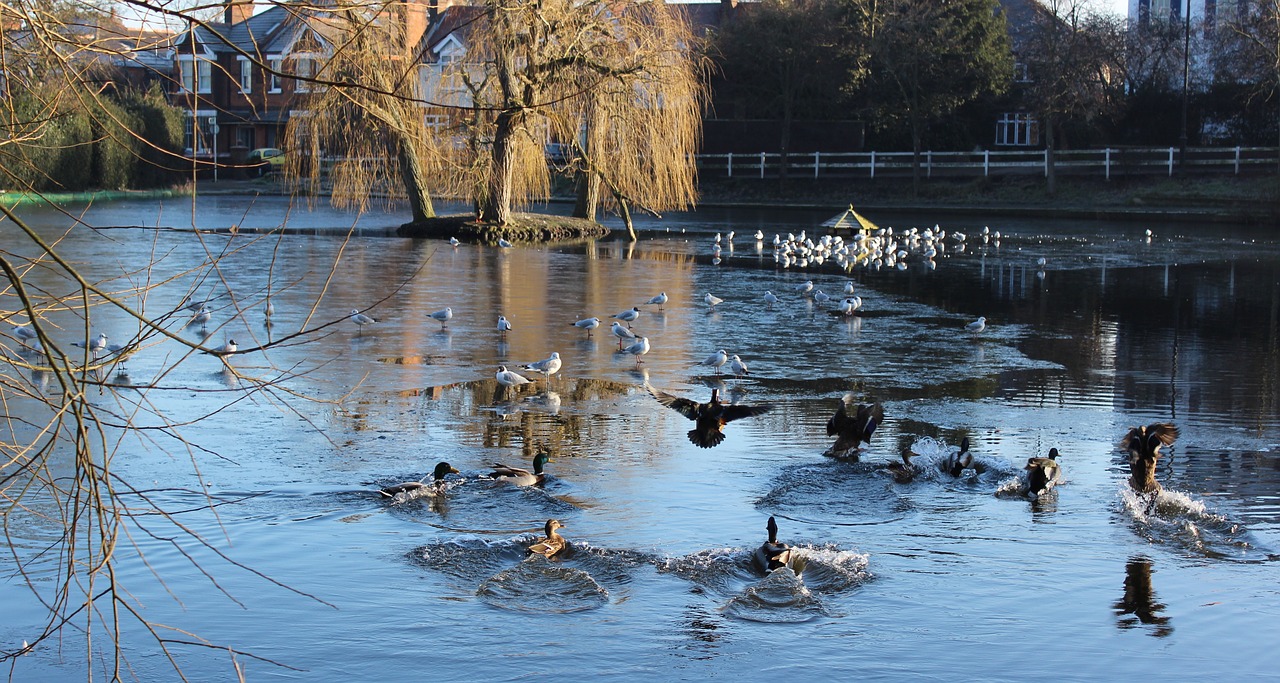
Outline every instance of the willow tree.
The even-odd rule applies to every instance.
[[[332,204],[341,208],[366,209],[375,190],[390,198],[406,197],[415,222],[435,216],[428,185],[438,171],[439,155],[432,150],[436,139],[423,124],[423,109],[418,96],[417,68],[413,48],[406,39],[405,4],[393,2],[371,4],[365,0],[342,0],[331,6],[306,12],[301,40],[315,42],[313,53],[326,54],[310,83],[310,95],[298,105],[305,115],[291,117],[285,132],[291,153],[285,168],[286,177],[304,186],[313,197],[323,193],[322,180],[328,174]]]
[[[452,126],[468,143],[453,145],[450,168],[466,176],[452,184],[465,189],[474,201],[478,219],[503,225],[511,221],[514,206],[550,196],[550,172],[545,145],[558,141],[575,149],[575,168],[586,178],[609,188],[608,199],[626,215],[630,202],[655,210],[689,206],[696,197],[693,153],[700,138],[703,86],[687,23],[664,3],[551,0],[486,0],[480,13],[465,32],[466,56],[437,70],[442,83],[462,82],[469,98],[469,107],[446,110]]]

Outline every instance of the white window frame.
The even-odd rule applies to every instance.
[[[246,95],[252,93],[252,72],[253,62],[244,56],[237,56],[240,69],[239,80],[241,92]]]
[[[293,72],[296,77],[294,88],[295,92],[311,92],[313,84],[309,81],[304,79],[314,78],[316,74],[316,66],[318,61],[313,53],[299,53],[294,56],[294,68]]]
[[[178,58],[180,88],[185,93],[212,94],[212,62],[209,56],[205,55],[179,54]]]
[[[1039,144],[1040,133],[1038,119],[1031,114],[1023,112],[1007,112],[1002,114],[996,125],[995,144],[1001,146],[1031,147]]]
[[[282,83],[283,79],[280,75],[283,65],[283,58],[279,55],[268,56],[267,62],[271,72],[268,78],[269,87],[268,92],[277,94],[282,92]]]

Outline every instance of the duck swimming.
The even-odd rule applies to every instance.
[[[753,560],[757,567],[767,573],[783,567],[791,567],[798,575],[804,566],[794,548],[786,543],[777,540],[778,528],[775,518],[771,516],[767,523],[768,540],[759,547],[753,555]]]
[[[718,389],[713,389],[710,401],[706,403],[700,403],[687,399],[674,396],[653,388],[646,386],[651,395],[662,404],[675,410],[696,423],[695,428],[687,433],[690,442],[701,448],[711,448],[718,445],[724,440],[725,436],[722,430],[727,423],[735,420],[761,414],[771,409],[768,405],[753,406],[721,403],[718,398]]]
[[[1161,446],[1171,446],[1179,436],[1179,429],[1171,423],[1154,423],[1148,426],[1131,428],[1119,444],[1128,449],[1131,474],[1129,481],[1132,490],[1141,493],[1149,493],[1158,491],[1162,488],[1155,478],[1156,465],[1160,455],[1159,450]]]
[[[1056,461],[1059,455],[1058,448],[1051,448],[1047,457],[1035,457],[1029,458],[1026,467],[1028,479],[1028,497],[1034,500],[1049,491],[1059,480],[1061,476],[1061,467]]]
[[[380,489],[382,495],[392,498],[397,503],[405,502],[422,496],[437,495],[443,492],[446,476],[451,473],[459,473],[459,471],[446,462],[439,462],[432,472],[432,482],[418,481],[406,482]]]
[[[549,519],[544,526],[545,538],[529,546],[527,550],[531,554],[538,554],[550,558],[562,552],[567,547],[567,541],[557,533],[557,529],[567,528],[559,520]]]
[[[857,458],[864,442],[869,443],[875,430],[885,420],[882,406],[878,403],[867,405],[853,403],[853,394],[847,394],[841,398],[836,412],[828,421],[826,429],[828,436],[837,436],[837,440],[824,454],[832,457],[843,458]]]
[[[903,451],[901,455],[902,463],[895,462],[889,463],[885,468],[894,478],[899,483],[908,483],[912,481],[918,472],[917,467],[910,462],[910,458],[915,457],[918,455],[910,451]]]
[[[493,464],[493,470],[489,476],[493,479],[518,486],[541,485],[545,480],[544,465],[550,461],[549,454],[543,450],[539,450],[532,461],[533,467],[533,472],[520,468],[507,466],[500,463]]]

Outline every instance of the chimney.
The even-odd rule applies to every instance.
[[[224,23],[229,25],[240,23],[248,19],[254,14],[255,8],[254,0],[226,0],[224,4]]]

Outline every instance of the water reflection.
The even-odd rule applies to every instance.
[[[1123,597],[1113,605],[1117,616],[1117,627],[1123,630],[1133,629],[1142,626],[1150,626],[1149,635],[1160,638],[1171,635],[1174,630],[1169,617],[1160,614],[1167,606],[1157,601],[1151,577],[1153,572],[1151,560],[1143,557],[1134,557],[1126,563]]]

